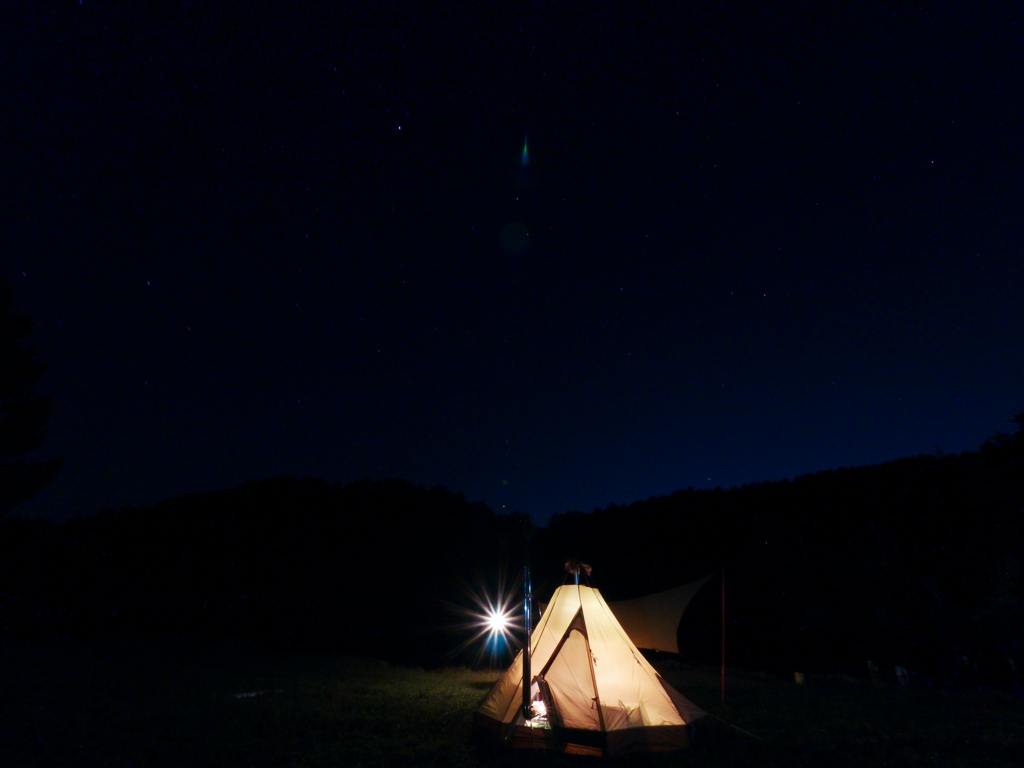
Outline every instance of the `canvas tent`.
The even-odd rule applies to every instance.
[[[614,601],[609,604],[615,616],[637,647],[680,654],[677,635],[684,611],[698,591],[717,574],[713,573],[700,579],[660,592],[629,600]]]
[[[527,721],[522,712],[523,660],[522,651],[492,689],[476,713],[476,727],[509,746],[548,749],[578,754],[612,755],[640,751],[661,751],[685,748],[689,745],[689,726],[704,713],[664,681],[633,644],[596,588],[580,585],[563,585],[556,590],[531,637],[531,699],[536,717]]]

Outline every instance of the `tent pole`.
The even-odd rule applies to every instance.
[[[726,668],[725,653],[726,610],[725,593],[725,571],[723,566],[721,580],[721,619],[722,623],[721,630],[721,701],[724,705],[725,699],[725,672]]]
[[[606,724],[603,712],[603,706],[597,684],[596,676],[596,672],[594,668],[594,656],[589,641],[589,633],[585,631],[584,636],[584,640],[586,644],[587,654],[594,694],[593,702],[596,704],[599,718],[600,732],[607,734]],[[605,747],[603,751],[603,756],[607,757],[607,745],[605,741]],[[586,630],[585,618],[583,624],[585,630]]]
[[[531,668],[531,617],[532,587],[529,566],[524,566],[524,622],[525,638],[523,652],[522,714],[527,721],[534,717],[531,700],[532,673]]]

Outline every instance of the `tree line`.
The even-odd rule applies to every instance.
[[[612,600],[656,592],[714,572],[726,582],[728,651],[735,664],[756,668],[864,674],[868,659],[883,668],[906,667],[933,681],[1019,680],[1024,661],[1024,413],[1013,418],[1016,431],[995,433],[976,451],[908,458],[874,466],[836,469],[782,481],[711,490],[688,489],[628,504],[556,515],[541,529],[522,513],[503,515],[445,488],[423,488],[402,480],[363,480],[346,485],[310,478],[276,477],[217,492],[183,496],[146,508],[126,508],[57,524],[4,519],[4,515],[54,477],[60,459],[26,460],[44,443],[50,401],[35,391],[44,367],[30,338],[31,321],[13,310],[9,286],[0,281],[0,631],[6,634],[143,632],[243,635],[278,643],[345,648],[427,665],[451,659],[474,595],[512,589],[524,563],[533,564],[535,592],[541,601],[566,577],[561,564],[573,558],[593,564],[592,582]],[[708,586],[696,598],[680,626],[680,648],[695,661],[715,661],[720,651],[721,591]]]

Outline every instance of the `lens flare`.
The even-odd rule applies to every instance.
[[[487,660],[491,663],[506,663],[518,650],[521,644],[522,624],[517,599],[519,585],[506,583],[505,578],[499,578],[498,589],[484,587],[481,579],[475,586],[464,585],[466,602],[459,604],[452,604],[450,609],[462,617],[462,621],[449,627],[463,636],[462,640],[451,648],[449,655],[451,659],[465,659],[467,655],[475,657],[477,663]]]
[[[504,633],[509,624],[509,616],[502,610],[493,610],[487,614],[485,621],[489,629],[492,634]]]

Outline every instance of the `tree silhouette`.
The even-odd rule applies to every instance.
[[[1017,431],[1011,434],[1002,431],[998,431],[993,435],[986,439],[982,446],[982,450],[990,450],[996,448],[1000,448],[1019,449],[1024,447],[1024,413],[1020,413],[1013,417],[1011,422],[1017,424]]]
[[[28,499],[54,478],[62,461],[58,459],[30,461],[24,458],[42,445],[47,435],[46,425],[51,412],[50,397],[37,395],[35,391],[46,365],[38,359],[36,347],[29,340],[32,324],[30,317],[14,311],[11,286],[0,277],[0,517],[5,516],[16,505]]]

